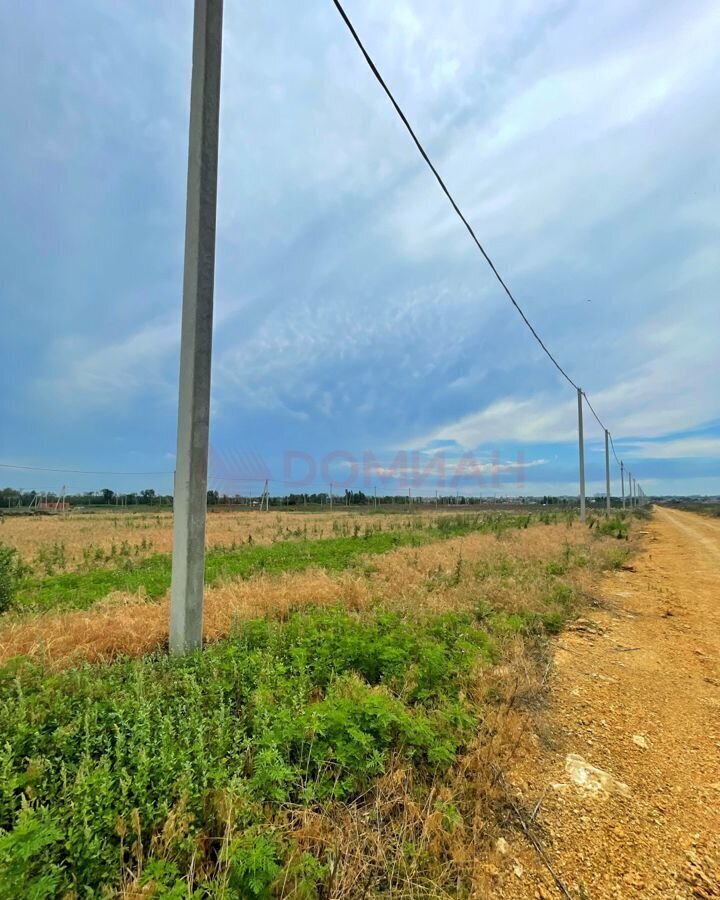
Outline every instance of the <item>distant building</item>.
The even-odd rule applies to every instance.
[[[39,511],[48,512],[65,512],[70,510],[70,503],[63,499],[58,499],[56,500],[51,499],[39,500],[33,507]]]

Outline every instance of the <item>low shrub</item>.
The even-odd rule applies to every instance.
[[[10,607],[14,599],[17,587],[18,577],[18,562],[17,551],[13,548],[1,543],[0,544],[0,613],[7,611]]]
[[[339,609],[295,613],[284,623],[262,620],[249,621],[232,638],[180,660],[162,656],[95,667],[86,666],[54,676],[21,660],[0,670],[0,885],[0,896],[104,895],[120,888],[124,872],[143,872],[148,884],[189,893],[207,879],[229,886],[227,896],[264,897],[291,850],[278,835],[275,821],[282,809],[359,797],[393,760],[401,759],[428,778],[448,768],[476,729],[478,712],[465,695],[473,670],[495,658],[494,642],[470,615],[448,614],[419,622],[380,612],[364,620]]]
[[[627,540],[629,536],[630,523],[626,516],[621,514],[617,516],[611,516],[599,518],[590,518],[588,521],[588,526],[594,533],[596,537],[611,537],[623,540]]]

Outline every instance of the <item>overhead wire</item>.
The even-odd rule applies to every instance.
[[[535,340],[564,379],[574,388],[580,391],[592,414],[602,429],[607,430],[586,394],[558,361],[533,326],[457,203],[428,154],[406,116],[364,45],[355,28],[339,0],[333,0],[334,5],[373,74],[391,103],[413,141],[418,151],[488,265],[496,279]],[[0,468],[22,470],[87,475],[120,476],[146,476],[173,475],[173,471],[128,472],[53,468],[0,463]],[[609,434],[615,460],[619,463],[612,438]]]
[[[469,223],[428,155],[410,123],[362,42],[339,0],[333,0],[334,4],[364,57],[368,65],[398,114],[421,155],[484,258],[509,299],[540,346],[559,372],[577,390],[577,385],[553,355],[530,322]]]
[[[597,414],[590,401],[584,391],[582,391],[582,395],[584,398],[587,405],[595,419],[602,429],[605,431],[607,430],[604,424]]]
[[[602,429],[607,430],[604,424],[595,411],[587,395],[571,377],[554,356],[531,323],[465,216],[429,156],[405,114],[384,79],[358,34],[353,24],[339,0],[333,0],[334,5],[373,74],[391,103],[413,141],[417,149],[453,208],[492,271],[495,277],[534,338],[558,371],[573,388],[580,390],[593,415]]]
[[[9,469],[59,473],[70,474],[93,475],[118,476],[142,476],[165,475],[174,475],[173,471],[124,472],[114,471],[101,471],[55,468],[0,463],[0,468]]]

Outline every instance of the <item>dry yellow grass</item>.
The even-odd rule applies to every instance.
[[[533,741],[527,710],[517,710],[518,693],[538,695],[542,690],[542,678],[535,661],[528,658],[522,641],[517,640],[508,652],[506,664],[479,677],[476,688],[487,714],[474,740],[460,756],[450,772],[428,784],[415,784],[413,772],[398,763],[392,765],[367,794],[352,804],[330,803],[323,808],[302,810],[287,815],[286,830],[299,851],[334,861],[330,896],[342,900],[379,895],[369,887],[382,884],[381,895],[405,898],[495,897],[497,864],[503,864],[495,846],[508,812],[507,788],[501,773],[509,767],[519,751],[530,751]],[[278,886],[277,896],[294,897],[294,884],[286,882]],[[524,851],[514,848],[521,859]],[[495,699],[488,703],[491,690]]]
[[[473,608],[482,599],[496,607],[512,610],[520,597],[524,607],[542,606],[542,593],[548,584],[543,565],[547,560],[559,558],[567,545],[587,545],[588,552],[599,553],[607,542],[592,539],[586,528],[552,525],[505,533],[500,539],[490,534],[475,534],[413,548],[406,547],[369,559],[370,571],[363,575],[315,570],[272,577],[264,576],[218,584],[206,590],[204,626],[205,640],[215,640],[227,634],[238,620],[267,615],[283,617],[291,610],[311,605],[339,604],[356,611],[374,602],[407,612]],[[0,663],[18,655],[27,655],[55,665],[66,665],[80,658],[92,661],[107,660],[122,655],[139,655],[163,647],[167,642],[168,600],[149,602],[137,595],[114,594],[89,610],[47,614],[8,620],[0,629]],[[581,569],[572,576],[578,583],[591,576]]]
[[[325,896],[346,900],[390,895],[404,898],[465,896],[477,898],[494,896],[501,861],[494,841],[509,829],[513,809],[504,775],[519,752],[533,753],[535,737],[530,701],[544,691],[544,663],[522,637],[496,635],[503,649],[501,665],[479,668],[465,694],[483,713],[476,738],[463,750],[449,774],[434,778],[412,771],[398,760],[364,795],[347,804],[329,802],[306,810],[279,809],[272,826],[286,834],[297,848],[329,863],[330,879]],[[218,584],[206,591],[205,636],[208,641],[223,637],[241,620],[258,616],[286,617],[294,608],[339,604],[358,613],[376,604],[411,615],[477,608],[484,601],[495,610],[546,610],[547,593],[557,581],[547,564],[573,560],[561,580],[578,592],[592,592],[601,566],[619,549],[616,540],[599,539],[577,523],[573,525],[541,525],[496,535],[479,533],[367,558],[365,570],[334,573],[318,570]],[[137,596],[115,595],[87,611],[48,614],[7,621],[0,631],[0,662],[20,653],[61,668],[79,660],[100,661],[123,655],[138,655],[164,647],[167,639],[168,599],[153,604]],[[142,870],[148,854],[162,859],[172,838],[189,830],[188,816],[181,806],[171,811],[165,827],[143,847],[140,838],[134,843],[121,895],[129,900],[153,895]],[[225,858],[199,854],[195,881],[227,879]],[[221,833],[229,844],[243,824],[230,799],[218,795],[212,801],[226,809]],[[278,897],[300,896],[289,864],[272,891]],[[532,849],[513,847],[514,858],[524,865]]]
[[[307,883],[296,877],[302,853],[330,864],[321,896],[342,900],[365,900],[370,897],[433,898],[465,896],[476,899],[495,897],[499,866],[508,864],[495,847],[497,839],[508,832],[509,796],[505,773],[519,754],[532,752],[536,740],[527,701],[540,695],[544,688],[543,670],[520,637],[508,644],[502,665],[477,671],[471,700],[485,711],[475,736],[446,774],[429,779],[398,758],[390,761],[384,774],[363,794],[350,803],[330,801],[310,807],[290,807],[276,811],[272,826],[287,838],[292,851],[272,889],[272,896],[287,899],[306,895]],[[190,822],[182,805],[171,812],[162,831],[144,847],[137,841],[121,895],[126,900],[141,900],[151,895],[152,883],[143,878],[143,862],[149,851],[156,859],[169,855],[173,840],[188,835]],[[213,798],[221,812],[223,841],[227,847],[242,831],[237,801],[225,793]],[[198,854],[194,880],[225,884],[229,875],[226,859]],[[533,850],[514,843],[513,859],[531,862]]]
[[[172,513],[168,511],[107,513],[101,512],[85,513],[78,511],[65,516],[16,516],[0,518],[0,541],[17,549],[24,562],[39,572],[44,570],[43,555],[61,547],[65,564],[53,566],[56,571],[71,571],[83,568],[96,551],[103,557],[115,556],[126,545],[124,552],[136,559],[160,552],[170,552],[172,547]],[[356,527],[362,532],[365,528],[398,530],[407,527],[418,515],[429,522],[442,515],[455,514],[451,511],[418,510],[412,513],[374,513],[369,510],[340,509],[331,512],[274,511],[264,512],[257,510],[214,512],[207,516],[206,545],[224,547],[249,542],[264,544],[293,537],[320,538],[353,533]]]

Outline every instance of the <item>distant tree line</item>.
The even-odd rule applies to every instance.
[[[382,505],[387,506],[430,505],[455,506],[480,505],[497,502],[491,498],[474,497],[455,494],[439,496],[410,496],[406,493],[376,495],[347,489],[332,496],[332,508]],[[117,492],[107,487],[99,490],[64,494],[64,500],[70,507],[165,507],[172,506],[173,496],[168,494],[159,494],[151,488],[133,492]],[[58,492],[41,492],[34,490],[21,490],[7,487],[0,490],[0,508],[41,506],[41,508],[50,507],[63,499]],[[269,496],[268,506],[275,509],[293,507],[330,507],[331,497],[329,491]],[[215,490],[207,490],[207,502],[209,507],[243,506],[252,508],[260,505],[261,494],[228,495]],[[511,502],[548,505],[567,505],[573,503],[567,498],[547,495],[540,498],[516,498]]]
[[[65,493],[64,498],[65,502],[74,507],[81,506],[107,506],[112,505],[121,506],[166,506],[172,504],[172,495],[158,495],[155,490],[150,488],[136,492],[120,493],[107,488],[94,491],[88,491],[80,493]],[[63,499],[59,493],[30,490],[26,491],[7,487],[0,490],[0,508],[34,506],[39,502],[43,505],[51,505]]]
[[[400,494],[367,494],[363,491],[352,491],[347,488],[344,492],[333,493],[332,504],[334,508],[348,506],[364,506],[371,507],[376,503],[383,506],[394,505],[399,506],[418,505],[433,506],[436,502],[440,505],[479,505],[494,501],[490,499],[455,494],[442,496],[408,496],[407,492]],[[280,508],[312,506],[329,506],[331,502],[330,492],[312,492],[270,496],[268,504],[270,508]],[[231,495],[221,494],[215,490],[209,490],[207,497],[209,506],[238,505],[252,506],[260,503],[261,495]],[[537,503],[538,499],[524,498],[516,498],[515,502]]]

